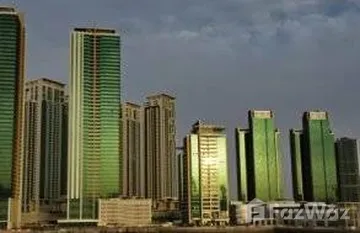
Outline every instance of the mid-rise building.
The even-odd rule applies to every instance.
[[[155,210],[156,208],[156,202],[170,198],[177,197],[177,183],[175,182],[177,174],[176,169],[176,150],[175,135],[176,131],[175,126],[175,97],[165,94],[157,94],[159,95],[148,96],[145,105],[144,115],[145,117],[145,146],[145,172],[146,176],[145,183],[145,187],[146,197],[153,199]]]
[[[126,196],[145,197],[145,175],[144,144],[143,139],[144,141],[144,121],[143,108],[139,105],[127,102],[122,105],[122,110],[123,118],[122,116],[123,136],[123,195]]]
[[[13,228],[19,228],[21,224],[22,174],[22,168],[24,124],[24,81],[25,47],[25,28],[22,14],[18,13],[15,8],[0,6],[0,114],[0,210],[0,227]]]
[[[182,218],[184,223],[205,225],[208,224],[222,224],[229,223],[229,187],[228,180],[227,157],[226,135],[225,128],[213,125],[209,125],[199,121],[194,124],[190,134],[185,137],[184,142],[183,169],[183,182],[181,205]]]
[[[108,199],[99,199],[99,215],[98,226],[111,226],[134,227],[138,227],[149,226],[152,221],[152,210],[151,208],[152,204],[152,200],[150,199],[132,198],[128,199],[118,198],[112,198]]]
[[[274,114],[272,111],[265,111],[253,110],[248,112],[249,129],[245,129],[237,128],[235,132],[236,137],[237,165],[238,195],[238,200],[248,202],[256,198],[266,202],[281,199],[283,198],[283,175],[282,160],[279,143],[279,130],[275,127]]]
[[[86,221],[91,221],[97,218],[98,210],[98,199],[116,196],[122,191],[122,175],[121,170],[122,166],[121,147],[121,99],[121,88],[120,81],[121,75],[120,66],[120,36],[114,29],[88,28],[76,28],[71,32],[70,60],[71,75],[69,85],[69,104],[68,177],[67,204],[67,219]]]
[[[23,163],[23,187],[22,212],[35,212],[39,211],[40,204],[47,205],[52,203],[60,198],[61,194],[61,178],[67,169],[62,169],[61,165],[66,159],[67,148],[63,145],[67,139],[67,128],[65,111],[65,85],[59,82],[44,78],[28,81],[25,90],[25,147]]]
[[[337,166],[338,182],[339,198],[341,202],[360,202],[360,179],[359,174],[358,151],[358,140],[344,137],[336,140],[336,154]]]
[[[294,198],[299,201],[302,200],[312,202],[325,202],[330,203],[338,201],[338,190],[336,161],[334,144],[335,142],[334,135],[331,131],[329,117],[328,113],[323,111],[311,111],[303,113],[303,127],[302,131],[298,130],[291,130],[290,132],[291,149],[292,171],[294,191]]]

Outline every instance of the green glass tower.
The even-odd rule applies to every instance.
[[[69,86],[69,110],[68,173],[68,192],[67,219],[89,220],[97,218],[97,205],[98,199],[119,195],[122,188],[120,175],[122,171],[121,147],[121,129],[120,80],[121,76],[120,67],[120,37],[115,30],[91,28],[75,28],[71,35],[71,56],[70,60],[71,72]]]
[[[25,30],[22,15],[17,12],[14,8],[0,7],[0,114],[0,209],[0,227],[15,228],[20,227],[21,219],[21,184],[22,176],[21,165],[23,151],[24,97],[24,76]]]
[[[237,163],[238,197],[238,199],[247,202],[255,198],[257,198],[263,201],[271,201],[281,199],[283,196],[282,183],[282,163],[279,145],[279,131],[275,128],[274,115],[273,111],[261,111],[253,110],[248,112],[249,129],[243,129],[237,128],[235,132],[236,139]]]
[[[294,197],[296,200],[300,200],[332,203],[338,200],[337,179],[337,172],[335,152],[335,139],[330,127],[329,117],[327,112],[319,111],[312,111],[303,113],[303,131],[291,130],[290,133],[291,151]]]
[[[183,161],[182,166],[182,179],[181,210],[184,223],[195,224],[205,224],[213,222],[222,223],[229,223],[228,213],[229,199],[229,191],[228,176],[227,161],[226,138],[225,129],[221,127],[205,124],[201,122],[197,122],[193,126],[191,133],[184,138],[184,153],[182,157]]]

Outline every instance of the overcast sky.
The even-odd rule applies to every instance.
[[[294,127],[301,127],[301,115],[303,111],[313,109],[323,109],[329,111],[336,136],[349,136],[356,137],[360,136],[360,91],[360,0],[96,0],[18,0],[17,5],[20,10],[25,12],[28,39],[27,74],[29,78],[44,76],[68,83],[69,32],[71,28],[81,26],[113,27],[121,31],[123,44],[123,100],[142,102],[146,94],[164,90],[177,95],[177,112],[178,138],[183,137],[195,120],[199,119],[226,126],[229,132],[229,152],[233,162],[234,154],[234,126],[247,127],[247,109],[271,109],[275,111],[277,124],[281,131],[284,156],[288,158],[288,129]],[[289,162],[285,159],[285,169],[289,169]],[[290,176],[286,176],[286,183],[290,186]],[[0,4],[12,1],[0,0]]]

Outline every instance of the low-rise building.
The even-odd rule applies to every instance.
[[[229,216],[231,225],[240,225],[246,223],[246,204],[240,201],[231,201],[230,206]]]
[[[108,199],[99,199],[99,218],[98,225],[101,226],[146,226],[151,224],[152,217],[152,213],[151,206],[152,203],[151,199],[143,199],[133,198],[129,199],[119,198],[112,198]]]

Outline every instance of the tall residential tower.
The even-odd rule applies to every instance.
[[[122,161],[120,153],[121,149],[121,105],[120,100],[121,94],[120,77],[120,36],[115,30],[95,28],[75,28],[71,34],[71,51],[70,62],[71,72],[69,86],[69,136],[68,145],[68,192],[67,219],[80,219],[84,221],[97,218],[98,206],[98,198],[103,198],[120,195],[122,188],[121,180]]]
[[[22,169],[24,121],[24,78],[25,56],[25,29],[22,15],[17,12],[14,8],[4,7],[0,7],[0,114],[0,210],[0,227],[15,228],[20,227],[21,221],[22,176]]]
[[[181,209],[183,221],[190,224],[224,223],[229,223],[228,211],[229,201],[229,191],[227,157],[226,134],[224,127],[209,125],[199,121],[194,124],[191,132],[184,140],[184,148],[182,176],[182,182]]]
[[[279,138],[279,132],[277,128],[275,128],[274,115],[273,111],[263,111],[253,110],[248,112],[249,129],[236,129],[236,139],[238,192],[238,199],[246,202],[257,198],[263,201],[272,201],[283,198],[283,192],[282,188],[283,182],[282,158],[280,153]]]
[[[334,202],[338,200],[336,159],[335,156],[334,135],[331,131],[329,117],[327,112],[319,111],[312,111],[303,113],[303,130],[290,130],[291,154],[292,170],[294,194],[294,198],[299,201],[299,200],[322,202]]]
[[[145,173],[144,148],[144,142],[143,144],[144,136],[143,131],[144,121],[143,110],[142,106],[133,103],[127,102],[122,105],[122,110],[123,118],[122,116],[123,132],[123,195],[128,196],[145,197]]]
[[[175,181],[177,174],[176,167],[175,122],[175,98],[166,94],[159,94],[157,95],[149,96],[145,105],[145,169],[146,179],[145,183],[146,187],[145,189],[147,198],[152,198],[154,202],[170,198],[178,197],[176,191],[178,187]]]
[[[60,198],[61,194],[61,179],[62,173],[66,173],[66,168],[61,170],[61,165],[66,158],[67,149],[63,145],[67,139],[66,119],[64,113],[66,107],[64,102],[65,94],[65,85],[61,83],[45,78],[34,80],[26,82],[25,99],[25,147],[23,165],[23,199],[22,206],[23,212],[39,211],[40,204],[50,204]]]

